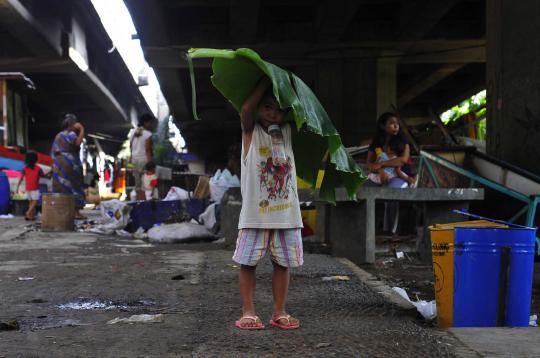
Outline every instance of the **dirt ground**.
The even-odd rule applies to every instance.
[[[464,349],[461,343],[446,333],[423,325],[422,321],[387,302],[383,296],[369,288],[346,266],[330,256],[318,254],[306,254],[304,267],[293,271],[288,309],[302,321],[302,327],[295,331],[283,331],[271,328],[257,332],[240,331],[232,326],[240,314],[237,287],[238,267],[230,260],[231,253],[215,243],[170,245],[152,245],[140,240],[80,233],[45,233],[25,230],[23,220],[0,221],[0,322],[17,321],[19,328],[11,331],[0,330],[0,357],[137,357],[216,356],[223,357],[292,355],[296,356],[375,357],[426,357],[453,356]],[[270,263],[266,260],[258,269],[257,306],[261,317],[266,323],[271,314]],[[162,323],[107,324],[111,319],[128,317],[135,314],[164,314]],[[322,276],[349,275],[350,281],[324,282]]]

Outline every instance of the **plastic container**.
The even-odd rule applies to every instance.
[[[9,210],[10,196],[10,187],[8,179],[5,173],[1,171],[0,172],[0,215],[4,215],[8,214]]]
[[[271,137],[272,149],[272,158],[274,166],[279,166],[285,164],[287,161],[283,136],[280,126],[276,124],[268,126],[268,132]]]
[[[496,228],[457,228],[455,230],[455,247],[454,309],[453,322],[455,327],[489,327],[502,325],[517,327],[529,327],[534,255],[535,229],[522,227]],[[508,254],[505,260],[505,250]]]
[[[455,269],[454,256],[454,229],[457,227],[476,227],[480,226],[487,227],[506,227],[506,225],[485,220],[475,220],[471,221],[467,221],[442,224],[437,224],[430,227],[432,250],[433,267],[438,325],[443,328],[454,326],[453,318],[454,312],[454,273]]]

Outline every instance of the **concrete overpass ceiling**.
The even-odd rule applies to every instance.
[[[191,90],[186,62],[182,58],[182,53],[191,47],[205,47],[228,48],[251,47],[271,62],[291,69],[307,82],[319,95],[322,88],[320,70],[332,64],[339,66],[334,75],[350,77],[349,71],[360,66],[367,68],[378,61],[396,62],[396,103],[404,113],[426,113],[429,106],[437,110],[464,94],[485,85],[485,0],[345,0],[338,2],[327,0],[315,2],[308,0],[164,0],[157,1],[125,0],[138,31],[147,61],[154,67],[176,120],[182,125],[193,120],[191,112]],[[195,61],[199,115],[205,120],[214,121],[220,118],[226,122],[223,126],[233,130],[237,115],[212,86],[209,78],[211,74],[210,61]],[[198,146],[197,131],[202,133],[204,125],[182,128],[190,149]],[[351,84],[344,85],[335,94],[352,90]],[[371,78],[367,72],[358,78]],[[341,102],[347,108],[348,99]],[[212,124],[217,131],[219,124]]]

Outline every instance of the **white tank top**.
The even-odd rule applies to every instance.
[[[244,146],[242,149],[242,161],[241,180],[242,206],[238,228],[288,229],[303,228],[296,184],[296,172],[291,140],[291,129],[289,123],[281,126],[284,140],[286,157],[289,161],[285,164],[277,167],[272,163],[271,146],[271,138],[257,122],[253,130],[251,144],[246,155]]]

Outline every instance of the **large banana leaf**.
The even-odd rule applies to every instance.
[[[343,146],[339,135],[326,112],[312,91],[302,80],[292,73],[261,59],[259,55],[251,49],[242,48],[235,51],[231,50],[209,49],[192,49],[188,51],[188,56],[192,77],[194,112],[196,119],[194,78],[191,58],[213,58],[213,75],[211,79],[213,84],[231,103],[238,112],[246,98],[250,95],[263,75],[269,76],[273,85],[273,92],[281,108],[292,108],[286,119],[295,122],[297,130],[293,139],[293,146],[298,176],[315,188],[316,181],[318,172],[322,162],[326,159],[325,173],[319,194],[320,199],[328,202],[335,203],[335,188],[344,186],[351,198],[355,198],[357,189],[364,182],[365,177],[358,165],[353,160]]]

